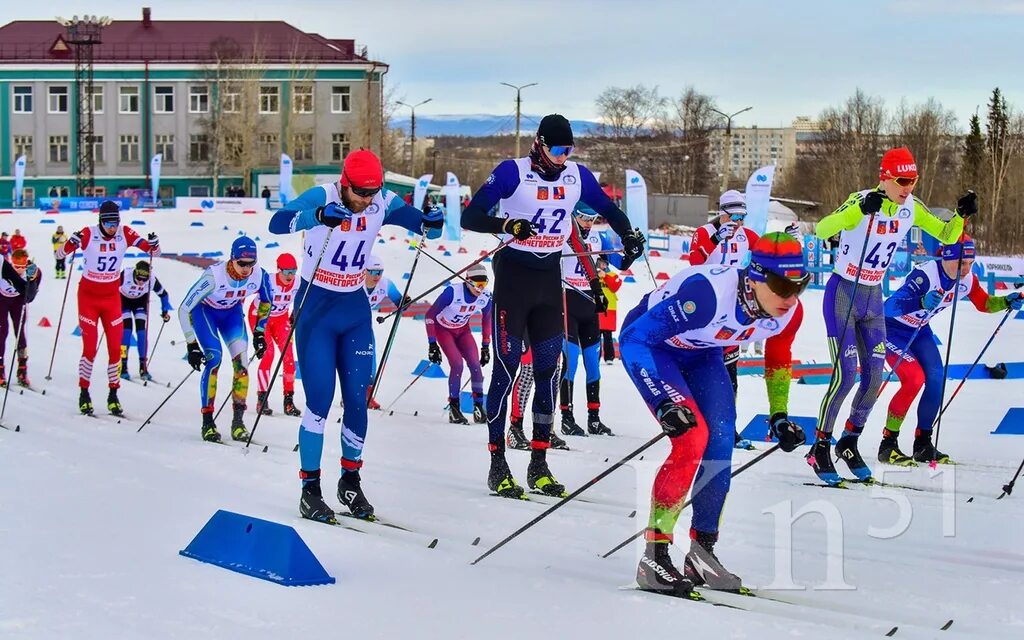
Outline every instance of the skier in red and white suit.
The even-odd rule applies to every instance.
[[[286,344],[291,328],[292,305],[297,288],[296,284],[297,262],[291,253],[282,253],[277,259],[278,274],[271,278],[272,305],[265,331],[268,347],[260,361],[258,369],[258,410],[265,415],[273,415],[268,403],[269,383],[275,356],[275,345],[283,354],[283,371],[284,413],[291,416],[302,416],[301,411],[295,406],[294,399],[295,365],[294,354],[291,341]],[[250,325],[255,331],[258,301],[250,305],[248,315]]]

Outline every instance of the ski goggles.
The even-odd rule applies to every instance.
[[[243,268],[253,268],[256,264],[256,260],[236,260],[235,262],[238,267]]]
[[[297,269],[281,269],[280,272],[282,275],[289,276],[293,276],[297,273]]]
[[[892,180],[898,185],[902,187],[915,186],[919,179],[919,176],[910,177],[902,176],[892,176],[891,173],[888,177],[888,179]]]
[[[99,226],[107,228],[115,228],[119,225],[119,220],[115,219],[110,220],[99,220]]]
[[[782,298],[788,298],[801,295],[809,285],[811,278],[810,273],[806,274],[797,280],[793,280],[779,275],[773,272],[767,271],[762,273],[765,277],[765,281],[769,289],[775,294]]]
[[[599,218],[599,214],[595,212],[592,213],[579,210],[574,211],[574,216],[584,222],[589,222],[593,223]]]
[[[471,277],[467,279],[473,286],[481,289],[487,286],[489,278]]]
[[[568,156],[572,154],[574,150],[574,145],[545,145],[551,155],[556,157],[561,156]]]
[[[739,212],[735,213],[729,214],[730,220],[734,222],[740,222],[744,221],[747,216],[747,212]]]
[[[368,269],[366,272],[368,276],[375,277],[381,277],[383,274],[383,269]]]

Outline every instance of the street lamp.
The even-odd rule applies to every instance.
[[[727,114],[712,107],[711,110],[725,118],[727,122],[726,131],[726,145],[724,163],[722,177],[722,183],[721,192],[728,190],[728,179],[731,173],[732,130],[732,122],[733,118],[743,113],[752,109],[752,107],[747,107],[732,114]]]
[[[432,97],[425,100],[414,105],[411,105],[401,101],[397,101],[398,105],[409,107],[411,110],[411,131],[410,176],[415,177],[415,152],[416,130],[416,119],[415,112],[416,108],[432,101]]]
[[[520,155],[520,131],[521,109],[521,90],[539,84],[535,82],[519,86],[504,82],[499,83],[499,84],[510,87],[516,90],[516,118],[515,141],[515,155],[518,159]]]

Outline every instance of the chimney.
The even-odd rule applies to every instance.
[[[152,26],[151,11],[150,7],[142,7],[142,23],[144,28],[151,28]]]

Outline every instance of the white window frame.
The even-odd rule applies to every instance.
[[[30,134],[12,135],[12,149],[13,153],[12,164],[21,155],[26,155],[26,164],[31,164],[34,160],[34,136]],[[18,140],[19,138],[28,139],[19,144]],[[26,153],[25,149],[29,150]]]
[[[136,114],[140,113],[141,104],[140,99],[140,89],[138,85],[125,85],[119,87],[118,94],[118,114]],[[128,106],[131,107],[132,98],[134,98],[134,109],[125,109],[125,100],[128,100]]]
[[[118,155],[119,163],[123,164],[136,163],[140,162],[140,136],[137,134],[121,134],[119,137],[119,151]],[[124,152],[127,145],[129,151],[127,159]],[[134,145],[134,158],[131,150]]]
[[[191,85],[189,88],[189,113],[209,113],[210,90],[208,85]]]
[[[348,133],[337,132],[332,134],[331,139],[331,155],[332,161],[342,161],[347,154],[351,152],[351,142]],[[335,151],[339,152],[336,155]],[[346,153],[346,146],[348,150]]]
[[[293,161],[312,162],[315,156],[315,135],[311,132],[300,132],[294,133],[290,142]],[[308,153],[299,154],[299,147],[298,140],[300,136],[308,139]]]
[[[188,162],[195,163],[203,163],[209,161],[210,153],[210,140],[208,135],[204,134],[190,134],[189,143]],[[205,149],[206,153],[204,158],[194,157],[199,154],[193,154],[193,145],[201,145],[199,144],[205,145]]]
[[[333,85],[331,89],[331,113],[351,113],[351,100],[352,94],[350,85]]]
[[[106,164],[105,153],[105,140],[103,135],[97,135],[93,134],[93,158],[95,163],[99,163]]]
[[[93,113],[97,115],[101,115],[104,113],[105,101],[104,89],[103,85],[94,84],[93,89],[92,101]]]
[[[280,112],[280,90],[278,86],[261,85],[259,88],[259,114],[276,114]],[[266,107],[263,101],[266,99]]]
[[[154,154],[162,154],[162,162],[166,164],[173,164],[177,161],[175,135],[172,133],[165,133],[161,134],[154,134]],[[170,154],[167,153],[168,147],[170,150]],[[161,138],[168,138],[162,141]]]
[[[47,159],[49,164],[62,164],[70,162],[70,135],[51,135],[48,139]],[[63,160],[59,159],[60,154],[58,153],[58,159],[54,160],[52,159],[51,150],[55,145],[55,139],[57,147],[63,146],[65,150],[65,157]]]
[[[302,84],[300,85],[294,85],[292,89],[292,110],[294,114],[313,114],[315,111],[315,90],[313,84]],[[300,106],[309,107],[300,109]],[[300,96],[300,90],[303,92]]]
[[[224,113],[235,113],[239,112],[240,100],[240,93],[236,91],[222,93],[221,110]]]
[[[173,85],[155,85],[153,88],[153,113],[163,115],[175,113],[175,93]],[[161,92],[161,90],[171,89],[169,93]]]
[[[70,98],[70,91],[68,85],[56,85],[47,87],[47,113],[52,114],[61,114],[69,112]],[[54,109],[54,99],[56,99],[58,108],[61,96],[63,97],[64,109]],[[63,94],[54,91],[63,89]]]
[[[14,85],[12,88],[12,112],[16,114],[32,114],[34,105],[34,88],[30,85]],[[19,93],[18,89],[28,89],[27,93]],[[27,102],[27,110],[26,108],[26,100]]]

